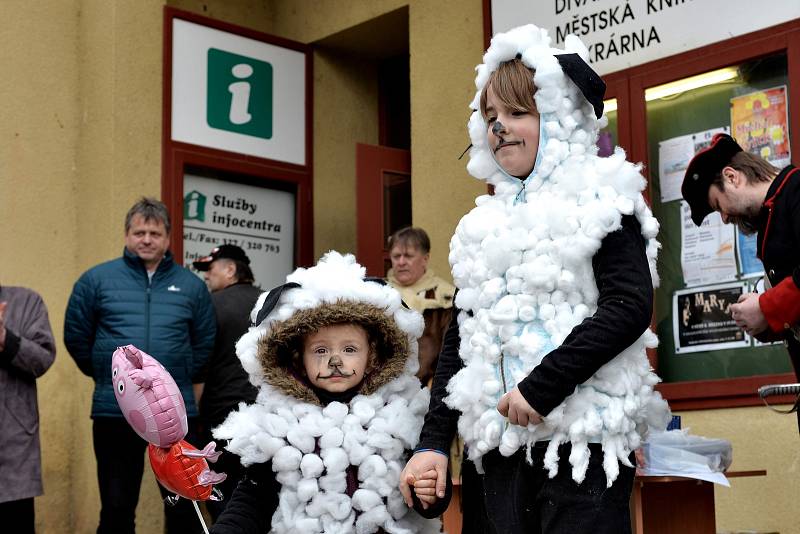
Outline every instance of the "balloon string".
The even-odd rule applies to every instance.
[[[205,534],[209,534],[209,532],[207,528],[204,520],[198,505],[196,501],[192,500],[193,505],[198,516],[200,522],[203,528]]]

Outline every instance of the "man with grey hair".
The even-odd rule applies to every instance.
[[[92,406],[93,434],[101,507],[98,533],[135,533],[135,512],[139,494],[147,443],[136,434],[123,417],[115,398],[112,384],[111,355],[117,347],[132,344],[156,358],[171,374],[181,391],[189,420],[190,434],[186,439],[191,442],[198,411],[193,392],[193,379],[204,365],[213,346],[215,337],[215,317],[212,303],[203,283],[188,270],[175,263],[170,252],[170,219],[166,206],[158,200],[144,197],[134,204],[125,218],[125,247],[122,257],[97,265],[84,273],[75,284],[66,311],[64,330],[65,345],[80,370],[95,381]],[[165,506],[167,532],[203,532],[189,501],[182,500],[175,506]]]

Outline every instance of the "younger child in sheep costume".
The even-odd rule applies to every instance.
[[[227,449],[239,456],[248,469],[245,481],[240,484],[212,531],[216,533],[383,533],[439,532],[440,521],[425,519],[406,506],[398,489],[399,475],[409,450],[416,445],[429,395],[417,378],[417,338],[422,334],[423,322],[421,315],[404,307],[397,291],[381,281],[364,278],[365,269],[356,263],[353,256],[329,252],[311,269],[300,268],[286,278],[288,283],[260,297],[253,312],[254,326],[237,342],[237,353],[253,384],[261,390],[254,405],[240,405],[214,433],[214,438],[230,440]],[[429,518],[442,514],[447,499],[437,507],[417,510]]]
[[[650,368],[645,348],[657,346],[657,338],[649,329],[654,285],[658,226],[642,195],[645,180],[619,147],[609,158],[597,157],[598,129],[607,123],[601,112],[605,83],[587,66],[588,49],[574,36],[566,37],[566,50],[553,49],[547,31],[529,24],[495,36],[476,72],[477,90],[468,127],[472,144],[467,169],[473,176],[494,185],[494,194],[477,197],[475,208],[462,218],[451,241],[450,264],[457,289],[457,319],[448,332],[432,389],[432,399],[418,449],[401,477],[440,467],[456,426],[480,471],[491,532],[629,532],[628,500],[633,480],[632,451],[639,447],[649,427],[665,429],[669,415],[667,405],[653,387],[659,380]],[[433,503],[432,494],[417,490],[418,497]]]

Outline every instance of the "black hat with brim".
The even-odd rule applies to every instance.
[[[194,268],[199,271],[206,271],[209,269],[212,262],[219,259],[228,259],[242,262],[248,265],[250,264],[250,260],[242,248],[235,245],[225,244],[218,247],[214,248],[208,256],[202,257],[195,261],[193,263]]]
[[[707,215],[713,211],[708,201],[709,188],[725,166],[729,165],[734,155],[743,150],[730,135],[720,133],[714,136],[710,145],[697,153],[689,163],[682,183],[681,190],[682,195],[689,205],[691,212],[692,221],[699,227]]]

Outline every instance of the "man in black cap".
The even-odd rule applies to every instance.
[[[682,186],[682,195],[689,204],[693,222],[699,226],[710,212],[718,211],[724,222],[734,223],[746,234],[758,233],[757,254],[765,267],[765,292],[745,294],[731,307],[733,318],[742,329],[762,340],[783,339],[787,346],[796,374],[800,380],[800,171],[791,164],[780,171],[764,159],[744,151],[731,136],[717,133],[709,147],[697,153],[688,166]]]
[[[213,351],[204,370],[205,384],[202,391],[198,391],[203,443],[210,442],[212,429],[222,423],[229,413],[241,402],[251,403],[255,400],[257,391],[249,382],[247,373],[243,369],[235,351],[235,344],[251,325],[249,316],[262,290],[253,286],[254,279],[249,258],[239,246],[225,244],[213,249],[210,254],[192,263],[195,269],[202,272],[209,288],[216,313],[217,332]],[[222,491],[224,499],[218,502],[208,500],[207,507],[214,520],[222,513],[243,472],[238,457],[225,451],[216,465],[215,470],[227,473],[227,480],[217,487]],[[217,448],[223,450],[224,443],[220,442]]]

